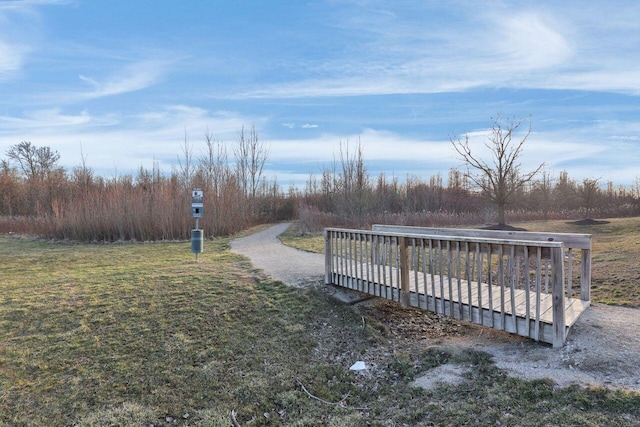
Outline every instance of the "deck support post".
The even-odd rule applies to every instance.
[[[581,281],[581,288],[580,299],[584,301],[590,301],[591,270],[591,249],[582,249]]]
[[[553,348],[563,348],[566,336],[566,328],[564,302],[564,247],[551,249],[552,275],[552,297],[553,337]]]
[[[325,229],[324,231],[325,255],[325,285],[332,284],[332,262],[333,256],[332,251],[331,232]]]
[[[410,295],[409,272],[409,259],[407,237],[399,237],[398,239],[400,262],[399,261],[400,273],[400,300],[402,307],[408,307],[410,303]]]

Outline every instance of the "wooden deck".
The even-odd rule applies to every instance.
[[[450,280],[446,277],[435,275],[433,280],[430,276],[417,271],[409,271],[410,286],[409,305],[415,307],[527,337],[544,342],[553,343],[553,298],[551,294],[538,294],[534,291],[516,290],[512,301],[509,292],[503,292],[505,288],[485,283],[470,283],[465,280]],[[377,274],[375,268],[368,279],[361,271],[371,271],[372,265],[362,265],[362,269],[357,274],[349,275],[333,273],[332,282],[339,286],[396,301],[401,301],[400,289],[397,278],[400,274],[396,268],[387,269],[386,277]],[[585,310],[590,306],[590,302],[574,298],[564,298],[565,325],[567,332]],[[335,258],[333,262],[340,263],[341,259]]]
[[[326,229],[326,273],[325,282],[399,302],[405,306],[412,306],[542,341],[561,348],[571,327],[591,303],[584,296],[589,296],[590,266],[590,238],[573,238],[571,245],[582,250],[581,257],[574,260],[570,246],[566,257],[564,244],[548,236],[523,236],[538,240],[504,239],[488,238],[484,235],[466,238],[457,230],[458,236],[449,236],[445,233],[417,234],[406,233],[414,228],[397,232]],[[580,292],[572,292],[574,281],[580,288]],[[577,263],[581,265],[577,273],[572,272]]]

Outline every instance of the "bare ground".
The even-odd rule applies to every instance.
[[[551,378],[560,388],[572,384],[628,389],[640,392],[640,336],[637,331],[640,324],[640,309],[593,304],[581,317],[570,331],[566,345],[561,349],[554,349],[547,345],[499,331],[412,309],[404,310],[392,303],[380,300],[369,301],[357,305],[356,309],[376,318],[387,327],[394,338],[404,343],[424,348],[439,347],[455,350],[470,349],[487,352],[492,355],[497,366],[513,376],[526,379]],[[324,255],[305,252],[283,245],[277,237],[289,227],[290,223],[281,223],[261,232],[232,241],[231,250],[249,257],[254,265],[266,274],[287,284],[300,287],[315,287],[322,283],[324,271]],[[459,365],[446,365],[416,380],[416,385],[428,388],[439,382],[458,382],[463,380],[464,367]],[[342,301],[355,301],[363,295],[330,287],[330,291]]]

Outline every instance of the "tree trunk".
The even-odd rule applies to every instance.
[[[498,204],[498,224],[500,225],[504,225],[506,224],[505,219],[505,209],[504,205],[500,204],[499,206]]]

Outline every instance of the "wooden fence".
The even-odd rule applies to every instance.
[[[376,225],[372,231],[331,228],[325,229],[325,282],[400,302],[404,306],[412,306],[532,338],[559,347],[563,346],[569,329],[589,305],[590,287],[591,235],[514,232],[478,230],[441,229]]]

